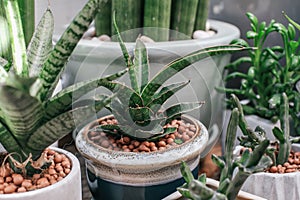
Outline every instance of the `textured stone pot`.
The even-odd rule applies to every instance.
[[[212,129],[217,130],[218,137],[221,133],[223,103],[224,95],[215,91],[215,87],[219,86],[223,84],[222,77],[224,66],[228,64],[231,56],[228,54],[226,55],[213,57],[194,64],[190,66],[181,72],[177,73],[168,83],[180,82],[190,80],[190,84],[186,87],[175,94],[176,95],[166,102],[166,106],[172,105],[176,102],[183,102],[204,101],[206,102],[199,111],[195,111],[190,114],[201,121],[208,129],[210,134],[212,134]],[[124,69],[125,65],[120,47],[117,42],[101,42],[97,40],[81,40],[74,51],[62,76],[62,83],[64,88],[74,83],[110,74]],[[200,39],[150,43],[146,43],[151,69],[150,77],[157,72],[166,64],[173,60],[192,52],[206,47],[224,44],[228,44],[234,39],[239,38],[240,33],[238,28],[230,24],[221,21],[209,20],[212,29],[216,30],[216,34],[210,38]],[[132,51],[136,43],[126,43],[126,47]],[[214,139],[207,148],[210,149],[216,141],[217,137],[210,137]],[[108,92],[102,88],[96,91],[101,93]],[[101,117],[108,113],[102,112]],[[124,79],[128,78],[125,74]]]
[[[3,200],[61,200],[82,200],[81,183],[81,178],[80,165],[78,160],[73,154],[69,152],[59,148],[52,147],[50,148],[60,153],[64,154],[71,160],[72,166],[71,171],[65,178],[58,182],[54,184],[47,187],[27,192],[22,193],[6,194],[0,194],[0,199]]]
[[[292,200],[300,199],[300,173],[298,172],[288,173],[282,174],[266,173],[263,172],[250,175],[243,185],[242,190],[268,199],[277,200]],[[295,143],[292,147],[294,151],[300,151],[300,144],[295,145]]]
[[[83,128],[76,137],[76,145],[78,150],[86,159],[87,176],[90,189],[95,200],[102,199],[126,199],[130,200],[135,199],[161,199],[166,196],[175,191],[177,187],[185,183],[180,172],[180,167],[181,161],[186,161],[196,176],[198,171],[198,165],[200,157],[200,153],[203,151],[208,140],[208,132],[204,125],[192,117],[184,116],[184,120],[196,126],[197,131],[193,138],[187,142],[172,148],[160,151],[145,153],[125,152],[109,150],[92,143],[87,137],[87,130],[95,124],[99,124],[97,120]]]

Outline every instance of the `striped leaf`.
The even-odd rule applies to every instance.
[[[59,78],[59,74],[62,72],[67,61],[79,41],[93,19],[98,9],[98,4],[100,0],[89,0],[88,2],[78,14],[71,23],[59,40],[43,66],[42,70],[39,77],[41,78],[42,82],[42,87],[39,96],[40,99],[43,100],[50,97],[56,86]]]
[[[83,122],[91,116],[95,115],[98,111],[102,109],[106,104],[110,102],[112,97],[108,97],[103,101],[99,102],[95,105],[90,105],[74,109],[60,115],[48,121],[37,129],[30,137],[27,142],[26,148],[23,150],[27,154],[32,153],[35,160],[43,150],[48,146],[69,133],[77,126],[75,125],[80,125],[79,122]]]
[[[19,142],[23,146],[27,139],[30,134],[40,125],[43,115],[43,109],[42,105],[36,98],[32,97],[29,93],[30,87],[33,83],[33,81],[29,79],[22,79],[17,77],[9,79],[11,80],[10,85],[6,84],[0,86],[0,107],[3,114],[6,124]]]
[[[17,0],[3,0],[5,12],[6,12],[6,16],[8,24],[9,32],[11,40],[11,44],[13,61],[13,66],[16,74],[25,77],[29,76],[28,75],[28,68],[26,50],[25,41],[23,31],[22,24],[20,16],[18,3]]]
[[[47,102],[45,106],[46,114],[46,119],[50,119],[69,109],[70,109],[72,103],[77,100],[82,96],[90,91],[91,91],[101,86],[105,86],[110,85],[108,82],[116,79],[120,77],[125,74],[127,71],[126,69],[115,74],[107,76],[107,77],[95,79],[75,84],[68,87],[59,92],[58,94],[51,98]]]
[[[169,122],[175,118],[181,115],[182,114],[189,112],[201,107],[204,103],[205,102],[192,102],[190,103],[182,103],[176,104],[172,106],[165,110],[165,112],[164,112],[167,117],[167,122]]]
[[[16,140],[11,132],[0,122],[0,142],[3,146],[8,152],[14,152],[21,153],[22,148]]]
[[[159,109],[171,96],[184,87],[191,82],[189,81],[185,82],[178,83],[172,84],[171,84],[167,86],[162,88],[159,92],[155,94],[151,100],[147,105],[148,107],[152,108],[156,105],[158,105],[157,108]],[[156,111],[158,110],[154,110],[154,112]]]
[[[117,36],[118,41],[121,48],[126,65],[129,69],[129,74],[131,83],[131,87],[137,92],[139,92],[138,83],[138,79],[136,73],[136,67],[132,61],[131,56],[130,56],[121,36],[118,28],[116,22],[115,15],[115,11],[113,14],[113,25],[115,29]]]
[[[49,8],[48,8],[44,14],[43,15],[34,33],[27,49],[27,53],[29,69],[29,73],[30,77],[38,76],[40,72],[42,66],[46,60],[49,54],[52,49],[52,38],[54,27],[54,18]]]
[[[157,74],[151,80],[144,89],[142,93],[142,98],[151,98],[160,87],[165,82],[170,78],[182,70],[194,63],[203,59],[214,56],[219,55],[236,52],[239,51],[248,49],[250,49],[245,47],[236,45],[222,45],[224,46],[211,47],[205,48],[187,55],[176,60],[168,64]]]
[[[148,83],[149,75],[149,66],[148,55],[147,50],[144,43],[138,38],[136,41],[136,45],[134,53],[134,66],[133,68],[135,75],[137,78],[139,85],[139,90],[137,90],[141,93],[143,89],[146,85]]]
[[[147,123],[145,123],[151,119],[151,110],[147,107],[138,107],[136,108],[129,108],[129,113],[133,121],[138,124],[142,126],[145,126],[149,124]]]

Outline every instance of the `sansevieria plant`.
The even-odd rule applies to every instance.
[[[204,103],[202,102],[195,102],[179,103],[168,108],[164,109],[163,105],[171,96],[184,87],[189,84],[189,81],[185,82],[173,83],[169,85],[163,86],[166,81],[193,63],[208,57],[242,50],[245,47],[239,46],[229,46],[227,45],[215,47],[211,47],[197,51],[173,61],[163,67],[161,71],[156,74],[151,80],[149,77],[149,64],[147,50],[143,42],[138,38],[136,41],[136,46],[132,57],[127,50],[120,34],[114,18],[114,25],[126,65],[129,71],[130,86],[117,82],[111,82],[104,86],[114,92],[115,88],[119,90],[117,97],[112,100],[110,107],[112,113],[117,120],[119,124],[110,124],[100,125],[93,129],[103,130],[108,133],[116,135],[126,135],[133,139],[142,140],[155,140],[168,134],[174,132],[177,128],[169,127],[165,127],[166,124],[174,119],[179,117],[183,114],[198,108]]]
[[[32,39],[26,51],[25,45],[18,5],[16,0],[3,0],[11,36],[12,61],[1,58],[0,61],[0,142],[11,156],[11,161],[18,166],[41,168],[46,162],[41,156],[44,149],[60,138],[69,133],[75,128],[75,122],[72,116],[77,115],[77,120],[82,121],[98,111],[110,101],[112,97],[105,96],[95,99],[95,105],[80,106],[73,108],[72,103],[88,92],[102,85],[123,75],[127,70],[125,70],[113,75],[99,79],[90,80],[86,82],[82,82],[64,89],[54,96],[52,95],[53,91],[57,84],[60,75],[70,55],[83,34],[93,19],[98,7],[99,0],[89,0],[83,8],[74,19],[54,47],[52,47],[53,17],[51,11],[47,9],[36,29]]]

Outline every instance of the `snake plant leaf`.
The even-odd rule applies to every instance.
[[[172,84],[171,84],[162,88],[159,92],[154,95],[152,99],[146,106],[151,108],[155,111],[157,110],[152,108],[156,105],[158,105],[157,108],[158,109],[173,95],[178,91],[190,83],[190,81],[185,81],[187,82],[183,82]]]
[[[225,159],[227,162],[231,160],[232,160],[234,147],[234,143],[236,136],[236,134],[239,122],[239,113],[240,115],[238,108],[234,108],[231,113],[230,119],[229,121],[227,130],[226,135],[225,146],[225,150],[226,154],[225,155]]]
[[[139,92],[141,93],[143,89],[146,85],[148,83],[149,75],[149,63],[147,50],[144,43],[138,38],[136,41],[136,46],[134,52],[134,70],[139,84]]]
[[[249,49],[249,48],[241,46],[236,45],[222,45],[224,46],[211,47],[205,48],[175,60],[168,64],[158,73],[151,79],[142,92],[142,97],[143,99],[147,97],[152,97],[159,88],[163,83],[176,74],[190,65],[196,62],[205,58],[224,54],[231,53],[243,50]],[[145,103],[148,104],[147,100]],[[152,98],[148,98],[149,100]]]
[[[168,118],[167,117],[167,122],[169,122],[175,118],[181,115],[181,114],[189,112],[201,107],[204,103],[205,102],[191,102],[187,103],[179,103],[172,106],[166,109],[164,113]]]
[[[0,122],[0,142],[3,146],[8,152],[15,152],[20,153],[20,149],[22,149],[22,147],[16,140],[11,132]]]
[[[57,141],[57,138],[60,138],[71,132],[77,124],[75,122],[84,121],[90,116],[94,115],[106,105],[112,99],[107,99],[106,101],[98,102],[97,105],[90,105],[77,108],[64,113],[48,121],[37,129],[30,137],[27,141],[26,146],[24,149],[25,154],[32,153],[34,159],[36,159],[45,148],[56,141]],[[77,118],[74,120],[74,116]]]
[[[38,76],[40,72],[41,68],[43,64],[46,60],[49,54],[52,49],[52,39],[54,27],[54,18],[49,8],[44,13],[35,31],[29,44],[27,49],[27,53],[29,69],[29,76],[31,77]]]
[[[45,62],[42,68],[41,72],[39,76],[42,81],[41,89],[39,95],[39,99],[44,100],[50,98],[57,84],[59,78],[59,74],[62,72],[69,57],[84,33],[93,19],[98,10],[98,4],[100,0],[90,0],[77,15],[68,27],[59,40]]]
[[[76,101],[80,97],[89,92],[101,86],[105,85],[109,85],[109,81],[115,80],[125,74],[128,70],[127,69],[117,73],[107,76],[103,78],[99,78],[83,82],[77,83],[66,88],[61,91],[56,95],[48,100],[45,105],[46,114],[46,118],[49,119],[56,116],[70,108],[72,102]]]
[[[28,75],[28,66],[27,59],[25,42],[21,19],[20,17],[19,8],[17,0],[3,0],[6,15],[8,24],[9,31],[11,42],[12,53],[13,61],[13,67],[15,71],[16,74],[25,77],[29,76]]]
[[[158,139],[163,137],[171,133],[173,133],[178,129],[175,127],[166,127],[168,128],[163,128],[163,133],[159,134],[155,135],[157,136],[152,136],[152,137],[147,140],[149,141],[157,141]]]
[[[39,126],[42,119],[43,113],[43,108],[41,102],[37,99],[33,97],[29,94],[30,89],[30,85],[33,84],[32,80],[16,78],[15,78],[13,83],[10,83],[14,85],[2,84],[0,87],[0,107],[5,121],[10,130],[18,140],[22,146],[27,139],[28,135],[33,131]]]

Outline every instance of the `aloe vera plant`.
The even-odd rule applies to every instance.
[[[218,189],[215,191],[206,186],[206,178],[204,174],[199,176],[198,180],[195,180],[188,166],[184,163],[182,163],[181,172],[186,182],[183,186],[179,187],[178,190],[182,195],[191,199],[223,199],[234,200],[243,184],[250,175],[254,173],[262,171],[266,168],[271,165],[272,161],[265,153],[270,143],[268,139],[264,139],[251,153],[248,149],[244,151],[240,157],[233,156],[233,152],[235,143],[237,129],[239,124],[239,119],[240,113],[237,107],[232,110],[232,111],[226,134],[225,152],[224,156],[220,156],[212,155],[212,160],[221,170],[220,183]]]
[[[114,92],[116,88],[120,90],[116,97],[112,102],[110,106],[111,111],[118,123],[113,125],[112,124],[98,125],[95,129],[103,130],[107,133],[121,135],[125,135],[135,139],[144,140],[154,140],[173,132],[177,129],[173,127],[168,128],[164,127],[167,123],[185,113],[201,107],[204,102],[197,102],[179,103],[163,110],[163,105],[170,97],[189,83],[189,81],[185,82],[175,83],[165,86],[162,85],[170,78],[193,63],[202,59],[212,56],[239,51],[245,49],[243,46],[231,46],[227,45],[207,48],[195,52],[171,62],[162,68],[162,70],[149,80],[149,64],[147,50],[144,44],[138,37],[133,57],[128,52],[120,34],[115,19],[114,24],[119,42],[123,55],[126,66],[129,70],[129,76],[130,86],[121,83],[115,82],[108,83],[105,87]]]
[[[248,55],[240,58],[225,67],[232,70],[232,73],[229,73],[225,79],[227,81],[237,78],[241,78],[241,83],[240,88],[236,89],[228,88],[218,88],[219,91],[235,94],[249,101],[247,104],[242,105],[245,114],[247,115],[254,114],[266,119],[277,121],[280,115],[279,108],[282,103],[281,98],[282,92],[286,93],[290,103],[289,108],[290,108],[289,112],[293,120],[295,133],[300,133],[299,127],[300,123],[300,93],[297,84],[300,79],[299,51],[298,50],[300,43],[297,37],[294,25],[290,24],[286,27],[282,24],[278,23],[273,20],[267,25],[266,22],[259,22],[257,18],[251,13],[247,13],[247,17],[250,19],[251,30],[247,32],[247,38],[253,41],[254,49],[250,50]],[[275,34],[278,33],[282,36],[283,46],[265,47],[264,43],[270,34]],[[239,72],[239,67],[245,63],[249,65],[247,73]],[[240,44],[246,46],[250,46],[245,40],[239,39],[232,42],[234,44]],[[228,103],[229,107],[233,107],[229,100]]]
[[[79,121],[83,121],[109,103],[112,97],[106,96],[96,97],[94,106],[87,105],[83,105],[73,108],[72,103],[88,92],[102,85],[106,85],[108,81],[114,80],[124,74],[127,70],[122,71],[116,74],[106,77],[82,82],[64,89],[54,96],[52,96],[53,89],[57,84],[58,78],[77,43],[93,19],[98,7],[99,0],[89,0],[72,22],[61,37],[57,44],[52,48],[53,17],[51,11],[47,9],[38,25],[30,44],[26,52],[23,33],[16,0],[3,0],[12,41],[11,45],[13,54],[13,63],[11,64],[2,57],[0,61],[0,141],[8,153],[13,153],[12,160],[16,163],[20,163],[31,160],[32,165],[27,165],[28,169],[34,166],[40,168],[44,163],[39,159],[44,149],[60,138],[72,131],[75,127],[74,115],[79,116]],[[39,160],[40,165],[32,164]]]

